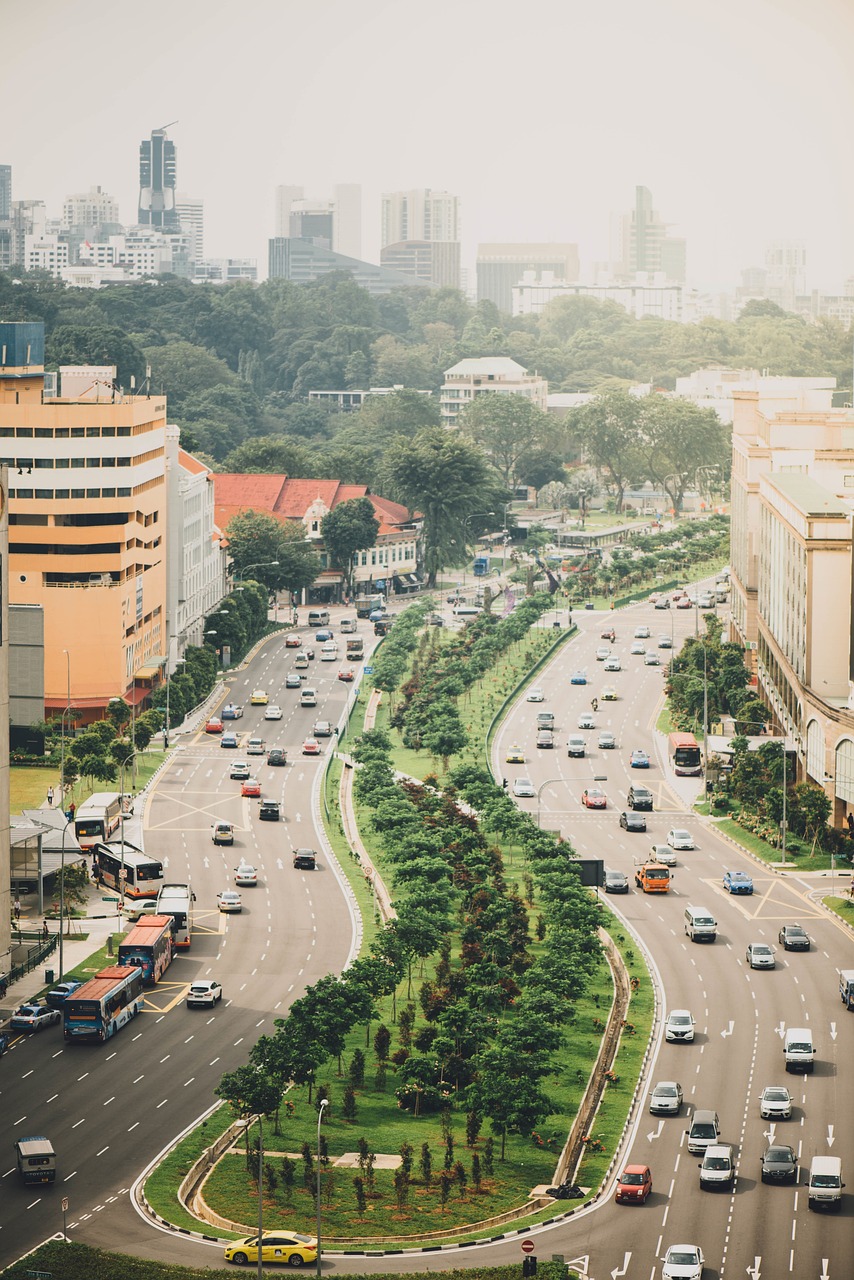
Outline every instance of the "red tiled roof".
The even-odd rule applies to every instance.
[[[186,470],[192,474],[210,473],[210,468],[208,467],[193,455],[184,450],[179,448],[178,455],[180,465]]]
[[[218,526],[225,531],[231,518],[244,511],[253,510],[270,514],[284,521],[302,522],[309,508],[318,500],[329,512],[344,501],[368,497],[380,522],[379,536],[396,533],[400,525],[410,523],[412,518],[406,506],[369,493],[365,485],[345,485],[335,480],[290,478],[284,475],[230,474],[214,473],[215,519]]]

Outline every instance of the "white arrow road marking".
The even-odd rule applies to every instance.
[[[278,858],[277,861],[277,868],[281,870],[282,869],[284,864],[280,858]]]
[[[661,1136],[664,1126],[664,1120],[660,1118],[658,1125],[657,1131],[653,1131],[647,1134],[648,1141],[651,1142]]]
[[[769,1144],[773,1144],[775,1140],[775,1133],[776,1125],[772,1122],[769,1129],[763,1133]]]
[[[203,859],[203,864],[206,870],[209,866],[209,861],[207,856],[206,855]]]
[[[618,1277],[626,1275],[628,1269],[628,1265],[632,1255],[630,1251],[624,1254],[624,1262],[621,1270],[619,1268],[612,1270],[611,1274],[612,1280],[614,1280]]]
[[[822,1270],[820,1280],[829,1280],[829,1275],[828,1266],[829,1260],[826,1258],[822,1258]]]
[[[753,1280],[760,1280],[760,1269],[761,1257],[755,1257],[753,1267],[746,1268],[748,1274],[753,1277]]]
[[[781,1039],[785,1035],[785,1023],[781,1021],[775,1029],[776,1032]]]
[[[728,1029],[722,1030],[720,1035],[723,1037],[731,1036],[733,1034],[734,1026],[734,1022],[730,1021],[728,1024]]]
[[[834,1140],[834,1126],[829,1124],[828,1129],[827,1142],[829,1147],[832,1147]]]
[[[831,1038],[834,1042],[837,1037],[836,1023],[831,1021],[830,1028],[830,1032]]]

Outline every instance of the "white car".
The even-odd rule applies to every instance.
[[[643,656],[647,650],[642,639],[637,639],[632,642],[630,649],[630,654],[638,656]]]
[[[532,687],[528,692],[526,701],[534,703],[542,703],[544,700],[544,693],[541,687]]]
[[[602,646],[597,648],[595,656],[597,661],[606,661],[611,656],[611,652],[609,646]]]
[[[649,1105],[650,1114],[658,1115],[671,1114],[676,1115],[680,1113],[683,1103],[683,1090],[677,1081],[663,1081],[657,1083],[650,1094]]]
[[[792,1106],[793,1100],[786,1086],[765,1086],[760,1098],[760,1114],[763,1119],[790,1119],[792,1115]]]
[[[644,665],[649,666],[660,666],[660,661],[658,654],[654,651],[650,650],[645,653],[644,658]]]
[[[662,1280],[702,1280],[704,1268],[704,1255],[700,1246],[693,1244],[678,1244],[669,1246],[662,1261]]]
[[[635,627],[634,634],[634,639],[648,639],[650,636],[650,627],[643,625]]]
[[[619,657],[615,655],[611,655],[604,663],[603,671],[610,672],[618,672],[622,669]]]
[[[654,844],[651,847],[650,860],[666,866],[676,866],[677,863],[676,852],[670,845]]]
[[[536,795],[536,791],[529,779],[525,778],[516,778],[513,783],[513,795],[519,798],[534,798]]]
[[[239,866],[235,869],[235,884],[241,887],[255,887],[257,884],[257,872],[254,866],[245,862],[241,862]]]
[[[217,893],[217,902],[218,908],[221,913],[240,913],[242,910],[242,902],[241,895],[235,891],[228,890]]]
[[[577,727],[580,729],[584,729],[589,730],[594,728],[594,719],[592,714],[588,712],[584,712],[578,718]]]
[[[667,843],[672,849],[683,851],[689,851],[694,850],[696,846],[690,832],[684,829],[672,828],[667,835]]]
[[[669,1014],[665,1026],[665,1041],[675,1043],[687,1043],[694,1040],[694,1029],[695,1023],[690,1011],[682,1009],[675,1009]]]
[[[276,705],[269,705],[265,710],[264,720],[281,720],[283,717],[282,709]]]
[[[772,969],[776,967],[775,950],[771,945],[761,942],[754,942],[747,945],[746,960],[751,969],[767,968]]]
[[[157,903],[155,899],[149,899],[141,901],[137,900],[130,901],[126,899],[123,910],[124,918],[129,921],[135,921],[146,916],[158,914]]]
[[[214,1006],[222,997],[222,986],[214,980],[197,980],[191,984],[186,997],[187,1007],[200,1006]]]

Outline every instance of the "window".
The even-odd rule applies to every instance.
[[[35,428],[35,438],[53,438],[53,430],[46,428]]]
[[[100,468],[101,462],[101,458],[94,458],[90,457],[86,459],[86,467],[89,469],[95,469]]]
[[[75,457],[71,459],[71,468],[81,469],[85,467],[86,463],[85,459],[81,457]]]
[[[71,438],[82,438],[84,435],[84,428],[80,427],[72,427],[71,430]]]
[[[97,427],[90,427],[86,429],[86,436],[90,438],[100,436],[100,429]]]
[[[21,438],[33,438],[33,428],[20,427],[15,430],[16,437]]]
[[[53,469],[54,463],[53,459],[49,458],[37,458],[35,461],[35,465],[36,469]]]

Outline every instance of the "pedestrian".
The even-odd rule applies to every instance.
[[[20,920],[21,906],[20,899],[16,896],[13,907],[13,911],[16,922]]]
[[[854,813],[849,812],[846,819],[849,835],[854,835]]]
[[[46,942],[49,937],[49,930],[47,921],[45,920],[43,924],[43,938]]]
[[[49,785],[47,792],[47,802],[49,807],[52,807],[53,803],[54,795],[53,787]]]
[[[73,820],[76,812],[76,803],[72,800],[69,806],[68,810],[69,820]]]

